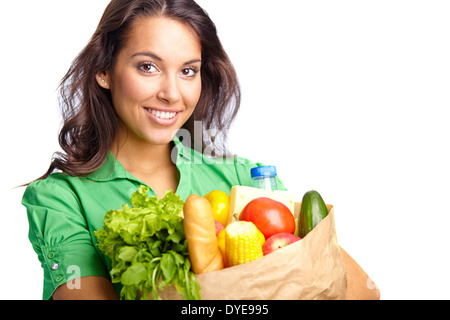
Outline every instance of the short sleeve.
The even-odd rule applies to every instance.
[[[93,243],[82,208],[77,197],[68,184],[60,181],[47,178],[49,180],[40,180],[29,185],[25,191],[21,203],[26,207],[29,225],[29,239],[40,261],[44,272],[43,299],[51,299],[54,291],[59,285],[66,284],[72,289],[77,288],[77,279],[86,276],[109,276],[105,265]]]

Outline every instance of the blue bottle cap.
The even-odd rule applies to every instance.
[[[255,167],[251,169],[251,178],[261,177],[266,176],[270,176],[277,175],[276,168],[275,166],[258,166],[260,167]]]

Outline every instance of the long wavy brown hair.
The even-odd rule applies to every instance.
[[[115,138],[118,125],[118,117],[114,109],[109,91],[100,87],[96,81],[95,76],[98,72],[104,72],[113,69],[117,55],[126,42],[129,29],[135,19],[142,16],[163,16],[182,21],[194,29],[201,41],[202,53],[202,66],[201,70],[202,90],[198,104],[193,114],[183,127],[190,132],[192,146],[199,145],[193,141],[195,136],[192,131],[195,121],[202,121],[203,130],[218,129],[224,137],[240,106],[240,89],[235,70],[218,37],[215,25],[206,12],[193,0],[112,0],[106,8],[97,28],[87,45],[75,59],[59,86],[59,93],[63,119],[63,125],[59,134],[59,144],[64,152],[55,152],[48,170],[40,179],[44,179],[57,169],[65,173],[74,176],[84,176],[95,171],[103,164]],[[199,144],[204,148],[205,140]]]

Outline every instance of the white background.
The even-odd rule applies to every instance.
[[[200,0],[199,4],[207,10],[219,30],[219,35],[238,72],[243,92],[242,108],[232,128],[229,140],[231,151],[241,156],[276,166],[284,184],[300,198],[309,189],[319,190],[326,202],[334,205],[339,242],[358,262],[380,288],[383,299],[449,299],[450,252],[449,247],[450,210],[448,206],[450,173],[448,109],[450,100],[450,2],[429,0],[326,1]],[[58,149],[57,136],[60,124],[56,95],[57,86],[75,56],[84,46],[95,29],[108,0],[52,0],[34,1],[1,1],[0,98],[3,116],[0,128],[2,177],[0,183],[1,299],[41,299],[42,273],[39,262],[27,238],[28,228],[25,209],[20,203],[24,189],[14,187],[40,176],[47,169],[52,153]]]

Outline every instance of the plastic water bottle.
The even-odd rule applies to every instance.
[[[277,181],[277,174],[275,166],[258,166],[260,167],[255,167],[251,169],[251,178],[253,183],[253,187],[268,190],[275,191],[273,190],[278,190]]]

